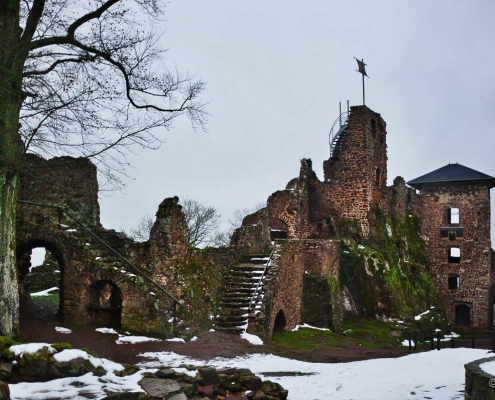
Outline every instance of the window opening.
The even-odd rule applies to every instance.
[[[441,238],[444,240],[462,240],[463,238],[463,228],[451,228],[445,227],[447,228],[441,228],[440,231]]]
[[[448,249],[448,262],[451,263],[460,263],[460,248],[456,247],[452,247]]]
[[[448,209],[448,223],[451,224],[459,224],[459,208],[452,208]]]
[[[459,288],[459,276],[455,275],[456,276],[449,276],[448,279],[448,286],[450,290],[458,290]]]

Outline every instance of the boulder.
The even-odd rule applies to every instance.
[[[10,400],[10,391],[7,383],[0,381],[0,400]]]
[[[172,395],[174,395],[182,393],[180,385],[174,380],[169,379],[153,378],[144,378],[138,382],[145,392],[149,395],[151,399],[161,399],[168,398]],[[176,399],[179,400],[179,398]]]

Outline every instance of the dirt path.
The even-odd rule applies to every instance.
[[[335,347],[319,345],[311,349],[296,349],[267,340],[264,345],[253,345],[236,335],[219,332],[207,332],[199,335],[197,340],[184,343],[166,341],[131,344],[116,344],[117,335],[97,332],[94,328],[73,329],[71,334],[64,334],[56,331],[54,327],[63,325],[52,318],[48,319],[23,316],[20,323],[21,337],[22,342],[44,342],[48,343],[61,342],[68,342],[75,348],[87,348],[95,352],[100,356],[121,363],[134,364],[143,360],[138,354],[145,352],[169,351],[194,358],[207,361],[217,357],[224,357],[228,358],[257,353],[270,353],[285,357],[312,362],[342,362],[355,361],[374,358],[397,357],[408,354],[407,350],[394,348],[370,348],[357,346]]]

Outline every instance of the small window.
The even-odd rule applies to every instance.
[[[459,288],[459,276],[457,275],[453,276],[449,276],[448,279],[448,286],[449,290],[458,290]]]
[[[462,240],[463,238],[463,228],[452,228],[446,227],[444,228],[440,228],[440,235],[443,240],[449,240],[453,241],[458,240]]]
[[[452,208],[448,209],[448,223],[451,224],[459,224],[459,208]]]
[[[451,263],[460,263],[460,248],[456,247],[452,247],[448,249],[448,262]]]

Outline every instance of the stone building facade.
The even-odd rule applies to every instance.
[[[492,326],[493,281],[491,240],[490,235],[490,190],[495,184],[495,178],[458,164],[450,164],[439,169],[408,182],[409,185],[419,190],[420,205],[422,221],[422,233],[425,237],[430,268],[435,284],[442,296],[448,321],[453,325],[477,328],[487,328]]]

